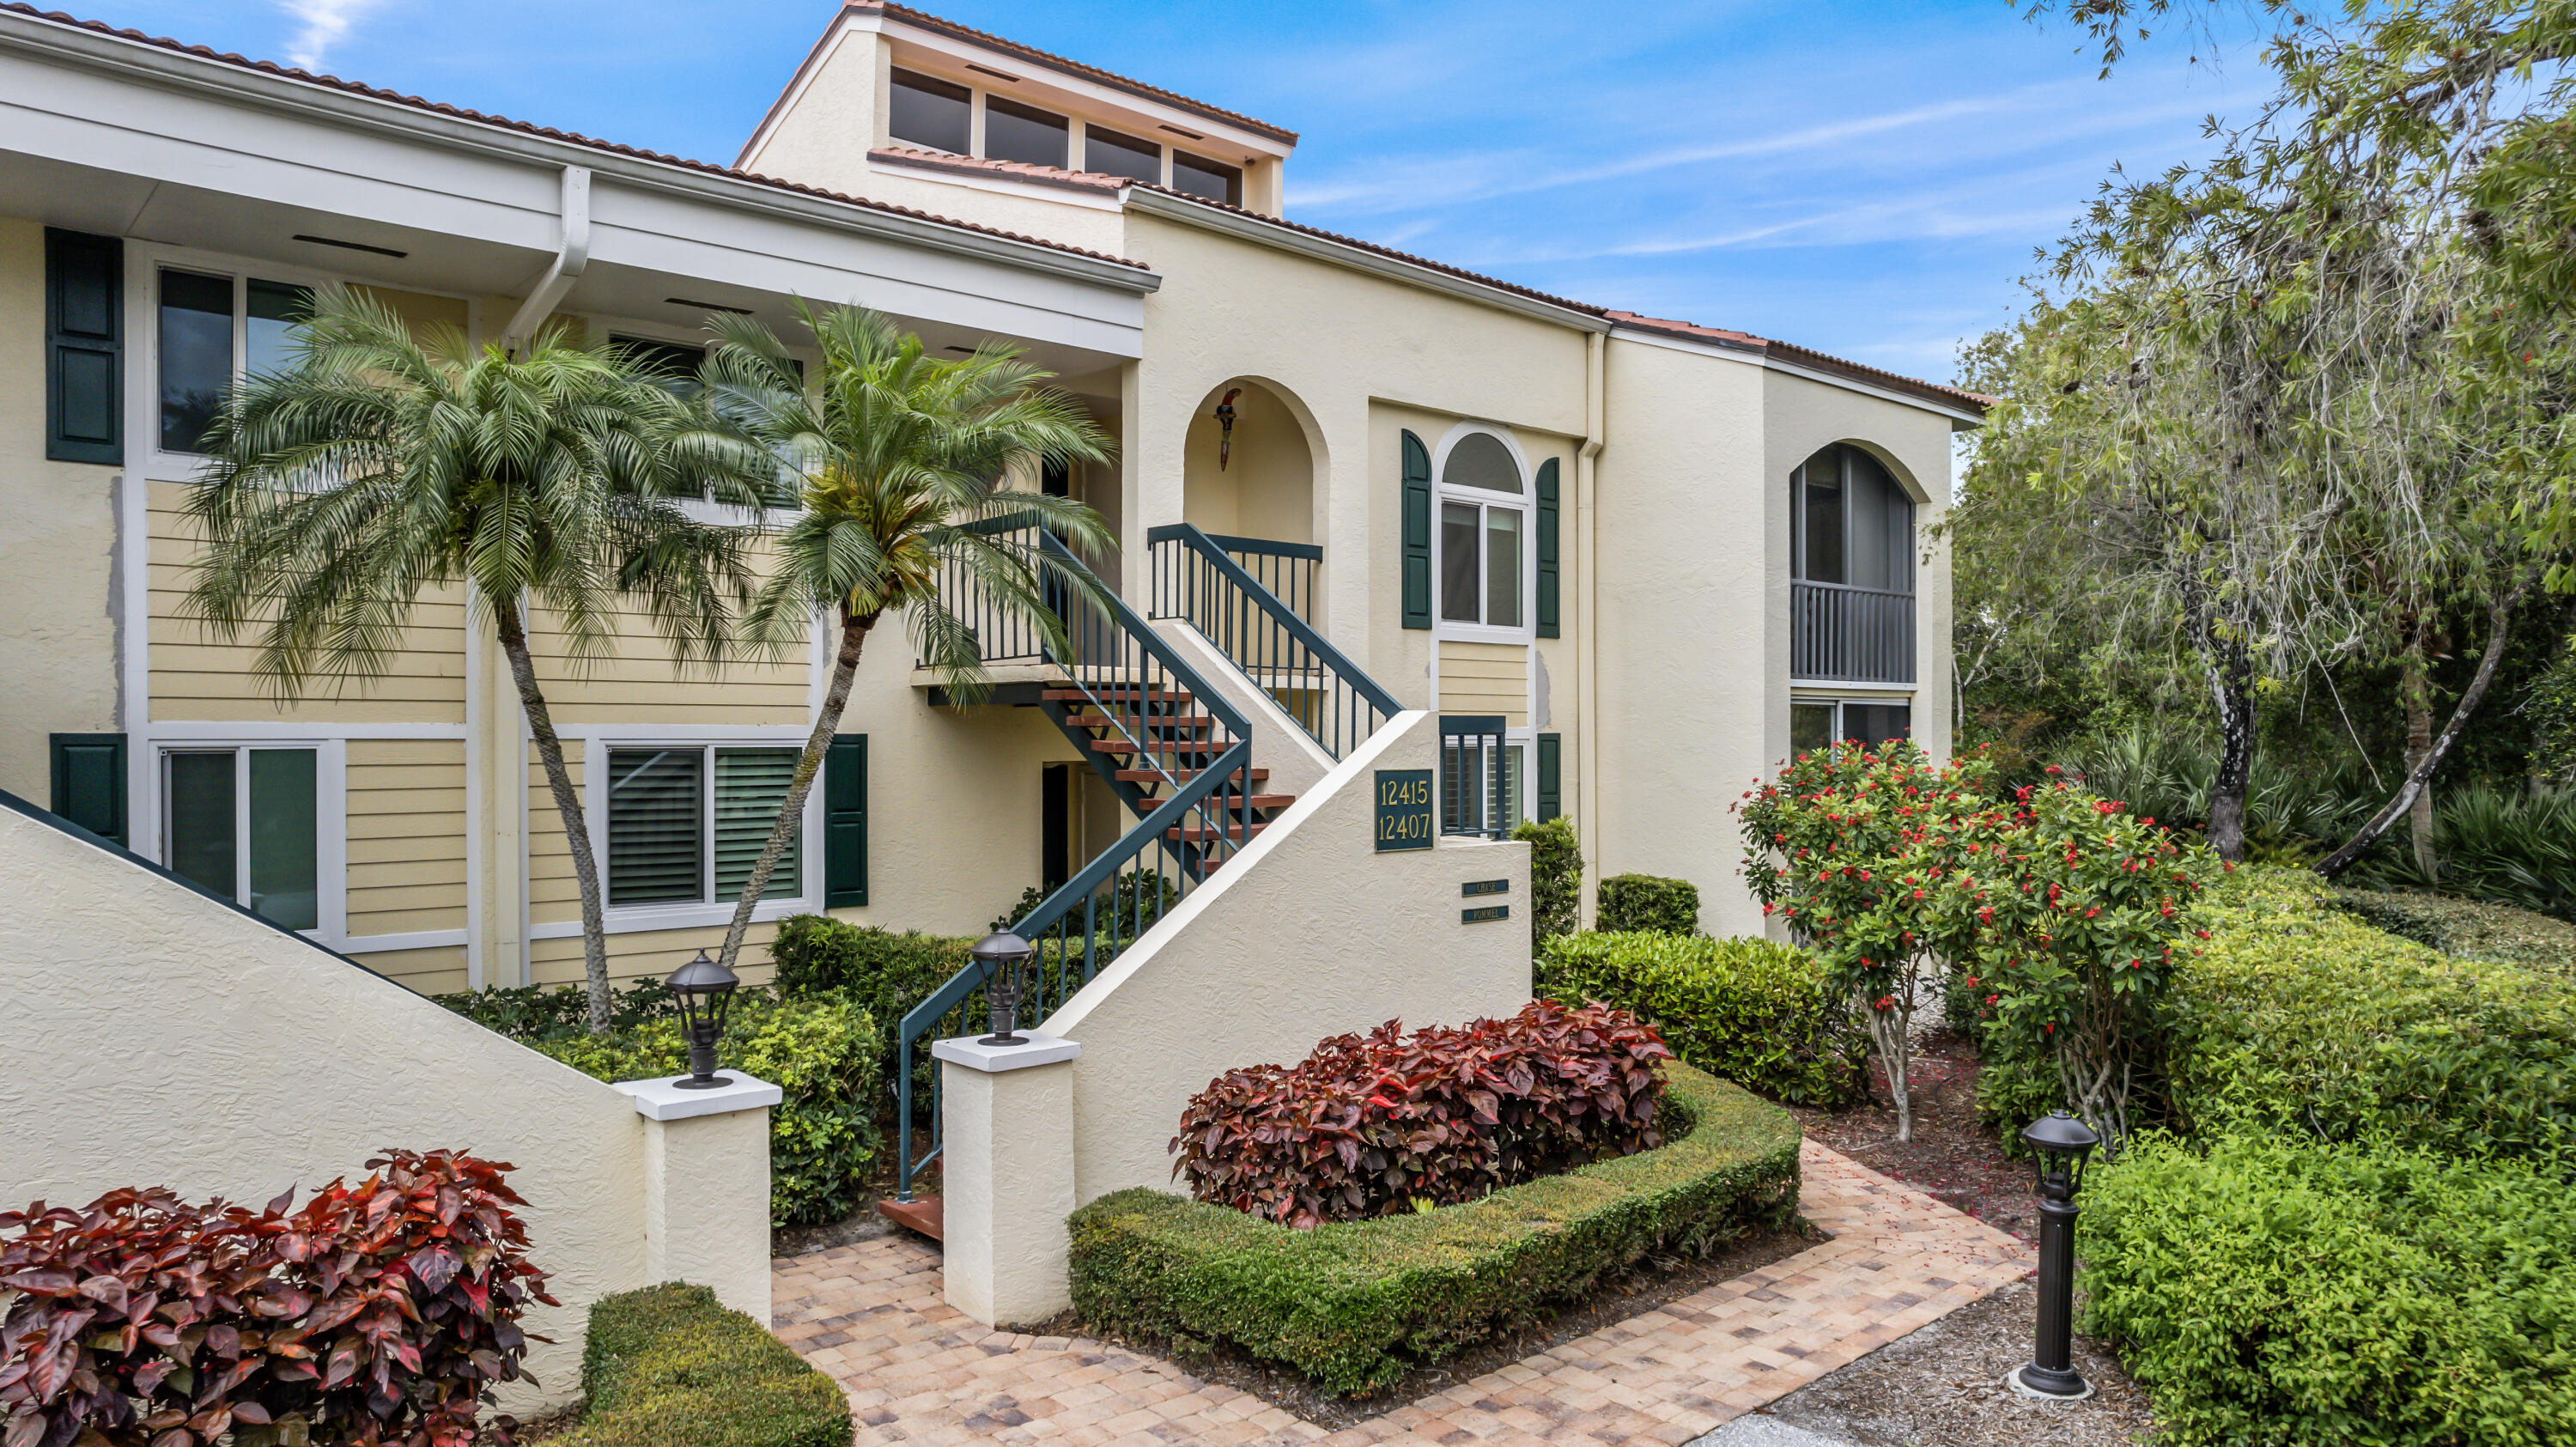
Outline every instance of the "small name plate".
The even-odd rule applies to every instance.
[[[1461,914],[1462,923],[1469,924],[1508,920],[1510,911],[1508,904],[1462,909]]]
[[[1506,878],[1495,880],[1473,881],[1462,883],[1462,896],[1469,897],[1504,894],[1508,893],[1509,882]]]
[[[1375,774],[1375,849],[1380,852],[1431,849],[1436,835],[1432,770],[1417,770],[1378,770]]]

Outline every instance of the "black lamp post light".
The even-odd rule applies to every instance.
[[[2022,1137],[2036,1151],[2040,1200],[2038,1304],[2033,1361],[2007,1375],[2016,1392],[2035,1398],[2070,1400],[2091,1396],[2095,1388],[2071,1366],[2072,1294],[2074,1267],[2074,1230],[2078,1209],[2074,1202],[2090,1154],[2102,1137],[2068,1112],[2060,1109],[2026,1128]]]
[[[974,944],[969,955],[982,970],[992,1032],[977,1042],[989,1046],[1013,1046],[1027,1043],[1026,1039],[1016,1033],[1017,1015],[1024,988],[1023,972],[1038,953],[1028,941],[1011,932],[995,932]]]
[[[689,1053],[690,1076],[673,1082],[673,1088],[695,1090],[711,1089],[734,1084],[733,1078],[715,1074],[717,1044],[722,1034],[730,1002],[740,982],[735,973],[710,957],[702,948],[694,959],[675,971],[666,982],[677,996]]]

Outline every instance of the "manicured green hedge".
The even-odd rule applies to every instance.
[[[1531,844],[1531,897],[1528,908],[1534,949],[1550,939],[1575,933],[1578,926],[1583,865],[1579,841],[1571,818],[1562,815],[1546,821],[1524,821],[1513,830],[1512,839]]]
[[[1864,1064],[1869,1038],[1846,998],[1830,988],[1820,963],[1808,952],[1766,940],[1652,933],[1585,933],[1549,940],[1536,965],[1538,993],[1572,1006],[1594,999],[1625,1008],[1656,1026],[1680,1059],[1775,1100],[1832,1107],[1857,1099],[1865,1089]]]
[[[1689,881],[1638,874],[1625,874],[1602,879],[1596,901],[1596,928],[1606,933],[1655,932],[1686,934],[1697,933],[1700,902],[1696,886]]]
[[[836,990],[856,1002],[891,1033],[907,1012],[967,965],[973,939],[884,930],[818,915],[795,915],[781,920],[770,946],[775,988],[788,997]]]
[[[588,1406],[581,1422],[556,1440],[564,1447],[848,1447],[854,1432],[848,1403],[839,1386],[743,1313],[725,1309],[704,1286],[672,1283],[599,1299],[591,1309],[581,1371]]]
[[[2455,956],[2522,964],[2553,970],[2576,981],[2576,925],[2534,912],[2509,906],[2423,893],[2347,889],[2334,892],[2332,901],[2375,927]]]
[[[2327,888],[2303,871],[2249,868],[2209,895],[2210,937],[2176,979],[2167,1047],[2170,1102],[2177,1123],[2192,1133],[2288,1130],[2329,1140],[2380,1140],[2459,1154],[2526,1154],[2562,1148],[2576,1128],[2576,988],[2556,973],[2508,963],[2455,958],[2375,929],[2333,907]]]
[[[835,992],[785,1000],[749,990],[738,996],[718,1051],[719,1063],[781,1087],[785,1099],[771,1113],[771,1213],[774,1226],[837,1221],[859,1208],[882,1141],[875,1117],[882,1092],[883,1034],[867,1011]],[[687,1070],[687,1049],[677,1022],[665,1018],[602,1036],[579,1035],[528,1042],[532,1047],[598,1079],[615,1081],[676,1075]]]
[[[2125,1367],[2153,1398],[2162,1442],[2174,1444],[2401,1444],[2405,1447],[2528,1447],[2576,1441],[2576,1196],[2561,1173],[2538,1161],[2461,1161],[2408,1150],[2232,1137],[2201,1153],[2168,1138],[2146,1137],[2088,1181],[2078,1230],[2091,1328],[2118,1343]]]
[[[1235,1211],[1141,1188],[1104,1196],[1070,1218],[1074,1305],[1094,1327],[1160,1338],[1226,1341],[1305,1373],[1335,1393],[1366,1393],[1493,1333],[1533,1320],[1651,1250],[1705,1252],[1756,1227],[1783,1225],[1794,1215],[1798,1183],[1798,1128],[1787,1112],[1685,1065],[1667,1062],[1666,1106],[1684,1118],[1667,1146],[1510,1187],[1471,1204],[1299,1231]]]

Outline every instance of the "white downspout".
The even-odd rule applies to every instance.
[[[1578,495],[1577,546],[1581,571],[1581,637],[1578,658],[1578,827],[1582,849],[1592,858],[1595,888],[1578,891],[1579,928],[1594,928],[1597,879],[1603,858],[1598,797],[1600,790],[1599,619],[1601,590],[1598,568],[1596,504],[1597,460],[1605,440],[1606,406],[1606,332],[1594,331],[1588,335],[1586,390],[1586,431],[1578,455],[1577,482]]]
[[[561,175],[560,249],[512,317],[503,334],[502,345],[507,353],[517,356],[580,278],[589,258],[591,241],[590,192],[592,173],[587,167],[565,166]]]

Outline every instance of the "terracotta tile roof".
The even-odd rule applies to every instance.
[[[1982,414],[1997,400],[1983,395],[1898,374],[1802,347],[1737,331],[1613,310],[1602,314],[1618,325],[1673,335],[1713,341],[1875,385]]]
[[[870,149],[869,158],[874,162],[963,175],[984,175],[1067,189],[1113,195],[1132,182],[1126,177],[1024,163],[974,157],[903,146],[881,146]]]
[[[1261,120],[1186,97],[1173,92],[885,0],[850,0],[845,9],[874,13],[1007,53],[1041,66],[1203,115],[1254,132],[1293,147],[1298,141],[1298,133]]]
[[[146,45],[202,59],[479,124],[807,196],[878,213],[890,214],[1146,271],[1143,263],[1048,240],[710,163],[640,149],[576,133],[545,127],[264,61],[81,19],[59,12],[40,11],[22,0],[0,0],[0,11]]]

